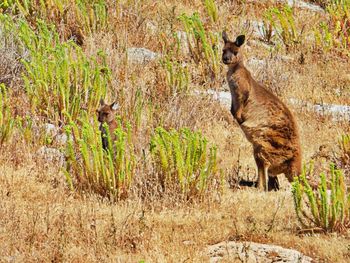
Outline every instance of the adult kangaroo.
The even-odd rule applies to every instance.
[[[239,35],[234,42],[230,41],[225,30],[222,34],[224,45],[222,59],[223,63],[228,66],[227,79],[232,98],[231,109],[232,114],[239,124],[248,140],[253,144],[254,157],[258,170],[258,188],[266,191],[272,188],[279,189],[277,175],[283,173],[291,183],[294,176],[299,176],[301,172],[301,153],[298,129],[294,118],[291,112],[281,100],[265,87],[254,80],[249,71],[245,68],[240,48],[243,44],[245,40],[245,35]]]

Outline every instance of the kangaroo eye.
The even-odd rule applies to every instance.
[[[233,53],[236,57],[238,53],[239,52],[235,51]]]

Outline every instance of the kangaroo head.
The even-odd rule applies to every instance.
[[[230,41],[225,31],[223,31],[222,35],[224,42],[224,46],[223,50],[222,59],[223,63],[227,65],[235,65],[240,62],[242,61],[242,57],[241,53],[239,49],[243,44],[245,40],[245,36],[243,35],[239,35],[234,42]]]
[[[97,111],[98,117],[98,121],[101,123],[105,123],[103,122],[109,123],[113,121],[115,117],[116,113],[116,111],[119,107],[119,106],[116,101],[111,104],[110,105],[105,103],[103,99],[101,99],[100,102],[100,107]]]

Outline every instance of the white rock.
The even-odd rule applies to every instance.
[[[294,98],[289,98],[289,102],[293,105],[301,107],[305,107],[307,111],[314,112],[322,116],[331,116],[334,121],[350,120],[350,106],[346,105],[326,104],[313,104],[309,102],[305,102]],[[202,91],[198,90],[194,90],[193,95],[198,96],[209,95],[215,100],[219,101],[219,103],[229,109],[231,104],[231,95],[229,91],[217,91],[209,89],[210,90]]]
[[[128,61],[134,63],[142,64],[147,63],[151,61],[155,60],[160,57],[160,55],[152,51],[145,48],[138,48],[132,47],[134,48],[128,48],[127,51]]]
[[[265,25],[262,21],[258,21],[252,20],[253,21],[249,21],[245,22],[245,27],[248,27],[251,31],[252,29],[252,35],[257,38],[261,39],[265,39],[266,30]],[[272,36],[275,35],[275,31],[273,29],[272,32]]]
[[[49,123],[45,123],[44,125],[43,123],[43,129],[46,135],[48,135],[52,137],[54,137],[58,134],[59,130],[59,128],[54,125]]]
[[[224,258],[226,263],[229,259],[231,262],[242,262],[251,263],[260,262],[258,263],[286,262],[295,263],[293,262],[307,263],[312,262],[311,258],[306,256],[295,250],[283,248],[283,247],[272,245],[262,244],[251,242],[235,242],[231,241],[229,242],[222,242],[208,247],[208,254],[210,257],[210,262],[214,263],[218,262]]]
[[[350,106],[346,105],[328,104],[325,103],[321,104],[314,104],[307,102],[302,101],[294,98],[290,98],[292,99],[289,99],[290,103],[294,105],[299,106],[305,107],[308,111],[312,111],[322,116],[331,116],[333,121],[350,120]]]
[[[325,11],[319,6],[314,4],[308,3],[304,1],[298,0],[279,0],[279,2],[286,2],[291,6],[295,6],[302,9],[306,9],[310,11],[323,13]]]
[[[55,137],[55,140],[58,144],[64,146],[62,145],[66,145],[68,138],[68,136],[64,133],[60,134]]]
[[[39,149],[36,153],[38,157],[42,158],[44,160],[49,164],[51,163],[55,163],[59,165],[61,167],[65,166],[66,162],[65,158],[65,154],[60,151],[60,150],[54,148],[46,147],[48,146],[43,146],[39,148]]]
[[[313,12],[322,13],[326,12],[319,6],[314,4],[308,3],[304,1],[300,0],[275,0],[276,3],[289,4],[287,5],[294,7],[292,6],[302,9],[307,10]],[[249,2],[265,2],[268,0],[249,0]]]
[[[176,34],[176,36],[180,44],[180,49],[183,54],[186,55],[190,53],[190,49],[189,46],[187,33],[183,31],[177,31]]]

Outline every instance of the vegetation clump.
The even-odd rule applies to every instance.
[[[315,231],[317,232],[321,230],[325,232],[342,232],[350,227],[350,195],[344,182],[344,176],[341,170],[336,169],[334,165],[331,165],[330,169],[330,173],[328,177],[325,173],[320,173],[320,182],[315,191],[306,178],[306,167],[301,176],[293,181],[293,189],[292,189],[294,200],[296,214],[303,230]]]

